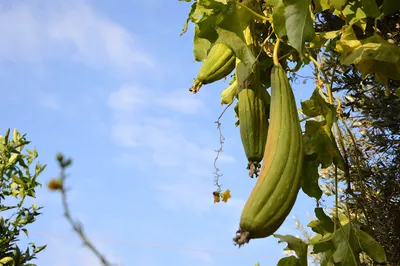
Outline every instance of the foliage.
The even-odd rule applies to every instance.
[[[15,128],[11,137],[9,129],[4,136],[0,136],[0,234],[0,265],[11,265],[15,266],[30,265],[36,264],[27,263],[36,258],[36,254],[45,249],[46,245],[38,246],[34,243],[30,243],[24,252],[18,244],[22,232],[28,236],[28,231],[26,227],[36,221],[36,217],[41,214],[39,211],[42,207],[38,207],[35,203],[30,206],[26,206],[25,201],[26,197],[35,198],[35,190],[42,185],[36,181],[46,166],[39,163],[33,164],[34,160],[38,157],[38,153],[36,149],[30,150],[25,148],[30,142],[26,140],[25,135],[21,135]]]
[[[279,62],[294,78],[301,67],[310,66],[314,68],[316,86],[310,99],[301,103],[304,126],[303,138],[305,159],[302,167],[303,177],[302,189],[307,195],[316,199],[317,204],[315,211],[317,219],[308,225],[317,234],[305,244],[308,248],[303,249],[302,241],[291,236],[276,236],[282,240],[288,242],[288,248],[295,251],[297,255],[282,259],[278,265],[304,265],[304,251],[311,247],[314,253],[322,254],[321,265],[359,265],[366,262],[377,263],[398,262],[393,256],[400,253],[393,249],[398,235],[392,232],[398,229],[399,175],[398,169],[399,157],[399,99],[400,61],[399,32],[399,0],[316,0],[312,1],[302,0],[235,1],[199,0],[193,2],[183,33],[187,30],[188,21],[195,23],[194,46],[195,60],[202,63],[215,43],[223,43],[232,50],[237,58],[243,62],[241,72],[248,77],[258,66],[263,84],[269,87],[269,81],[271,49],[278,39],[283,43],[279,52]],[[255,23],[256,42],[263,52],[255,55],[246,44],[242,30],[251,22]],[[335,197],[334,212],[326,214],[319,206],[324,194],[326,185],[330,185],[330,192],[324,195]],[[383,229],[375,216],[390,217],[391,229]],[[358,129],[347,126],[349,122],[358,122]],[[329,172],[323,180],[320,175],[321,171]],[[395,234],[390,236],[383,236],[383,230]],[[354,118],[361,112],[359,122]],[[341,92],[342,99],[333,92]]]

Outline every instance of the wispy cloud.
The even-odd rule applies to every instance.
[[[42,91],[38,91],[36,95],[37,97],[38,104],[42,106],[43,107],[48,108],[54,110],[59,110],[61,109],[61,105],[60,101],[58,97],[55,93],[46,92]]]
[[[109,106],[116,111],[131,111],[138,110],[145,111],[143,109],[155,111],[159,108],[165,109],[169,111],[173,111],[184,114],[191,115],[203,110],[205,106],[202,101],[189,93],[185,90],[166,91],[160,90],[155,91],[150,89],[133,85],[123,85],[119,90],[112,93],[109,98]]]
[[[119,70],[125,70],[140,69],[144,67],[151,67],[155,64],[153,58],[138,45],[136,37],[120,25],[101,15],[88,4],[83,1],[72,1],[60,3],[59,1],[42,1],[39,6],[32,3],[18,2],[10,6],[0,5],[0,33],[2,40],[0,47],[0,62],[29,63],[36,64],[59,59],[72,59],[82,63],[89,67],[98,69],[107,68],[115,68]]]
[[[162,176],[153,177],[156,196],[160,203],[170,209],[178,211],[183,207],[199,211],[206,211],[212,206],[213,176],[213,161],[216,155],[214,146],[202,145],[196,141],[196,135],[191,132],[201,131],[195,125],[189,126],[188,122],[204,110],[205,105],[200,98],[194,97],[184,90],[167,92],[159,89],[146,89],[131,85],[125,85],[110,94],[108,104],[115,116],[112,135],[115,143],[129,151],[133,156],[123,155],[124,163],[131,158],[133,164],[143,163],[152,166],[153,172],[162,173]],[[234,163],[234,158],[228,154],[222,153],[218,164]],[[207,137],[211,136],[217,138],[217,132],[212,132],[205,131]],[[147,151],[148,156],[143,155],[141,159],[133,154],[138,151],[145,155]]]

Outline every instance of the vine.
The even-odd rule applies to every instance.
[[[292,80],[298,77],[305,78],[297,73],[301,67],[306,66],[313,69],[316,82],[311,98],[301,102],[301,123],[305,122],[303,131],[304,159],[301,167],[303,192],[316,200],[315,214],[317,218],[308,225],[316,234],[306,243],[297,237],[273,235],[288,244],[288,248],[296,255],[281,259],[277,265],[307,265],[307,249],[311,248],[314,253],[319,253],[325,262],[331,265],[360,265],[361,260],[384,264],[388,262],[385,251],[381,245],[368,233],[377,229],[368,227],[370,223],[365,206],[365,190],[361,185],[360,195],[353,190],[354,183],[362,184],[362,162],[364,158],[353,133],[345,120],[352,114],[343,114],[342,100],[336,95],[334,86],[339,82],[338,76],[346,76],[348,71],[359,74],[362,80],[374,80],[383,90],[386,97],[394,97],[389,84],[394,80],[400,80],[400,47],[393,42],[396,35],[384,35],[385,28],[381,25],[392,16],[399,17],[400,5],[395,0],[373,1],[348,1],[344,3],[336,1],[312,1],[302,0],[289,3],[281,0],[273,1],[223,1],[211,0],[206,3],[194,0],[188,20],[195,24],[194,45],[195,60],[201,62],[207,55],[209,50],[217,43],[224,43],[242,63],[236,73],[243,75],[240,80],[246,80],[253,73],[261,77],[261,81],[266,88],[271,86],[270,72],[273,66],[281,66],[286,73],[291,72]],[[319,180],[330,182],[334,198],[334,211],[328,215],[319,205],[321,198],[329,195],[321,190]],[[221,193],[219,168],[215,165],[224,144],[220,120],[225,111],[232,103],[231,101],[216,122],[220,135],[220,146],[214,163],[216,192]],[[243,31],[251,22],[256,26],[252,30],[254,44],[261,48],[258,54],[247,44]],[[358,210],[361,210],[362,217],[351,217],[349,198],[354,199]],[[329,171],[326,181],[320,177],[319,171]],[[349,150],[349,144],[355,151],[354,155]],[[345,190],[339,190],[342,185],[348,186]],[[342,206],[341,197],[346,197]],[[330,68],[324,66],[328,61]],[[260,114],[250,114],[255,117]],[[250,219],[246,223],[253,223]]]

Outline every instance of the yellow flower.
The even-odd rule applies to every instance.
[[[213,192],[214,202],[215,203],[220,202],[220,196],[219,192]]]
[[[228,188],[226,191],[221,194],[222,201],[227,202],[229,198],[231,198],[230,190]]]

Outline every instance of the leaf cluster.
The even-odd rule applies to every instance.
[[[37,178],[46,166],[39,163],[33,164],[34,160],[39,156],[36,149],[30,150],[25,148],[30,142],[26,140],[25,135],[21,135],[15,128],[11,137],[9,129],[4,136],[0,136],[0,265],[12,265],[14,266],[31,265],[35,264],[27,263],[36,258],[36,254],[45,249],[46,245],[38,246],[34,243],[29,243],[24,252],[18,244],[21,233],[28,235],[27,225],[34,223],[37,216],[41,214],[39,211],[42,207],[36,205],[26,206],[25,201],[26,197],[35,198],[35,190],[42,185],[37,182]]]

